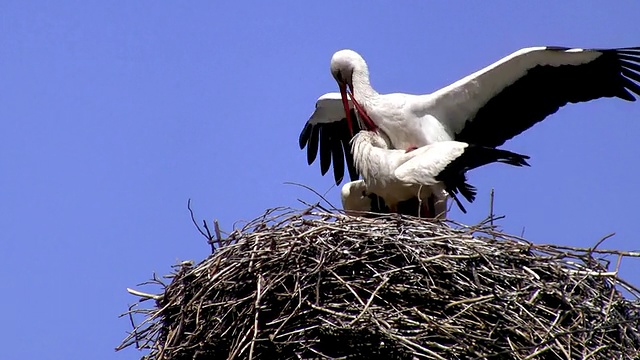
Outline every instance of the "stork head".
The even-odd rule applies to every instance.
[[[391,141],[385,133],[377,130],[373,131],[362,131],[357,134],[353,137],[352,142],[362,142],[370,144],[371,146],[383,149],[392,149]]]
[[[357,212],[368,212],[372,211],[372,202],[369,196],[370,195],[363,180],[347,182],[341,189],[341,197],[343,208],[348,215],[357,215]]]
[[[330,66],[332,75],[339,85],[350,86],[352,91],[352,85],[353,87],[352,76],[357,64],[359,63],[358,59],[362,59],[361,56],[354,51],[348,49],[344,49],[333,54]]]
[[[353,135],[353,127],[347,95],[347,90],[350,90],[352,95],[354,93],[353,86],[353,75],[354,71],[361,70],[367,71],[366,63],[362,57],[353,50],[345,49],[335,52],[331,59],[330,67],[332,75],[337,82],[338,83],[346,116],[350,131]]]

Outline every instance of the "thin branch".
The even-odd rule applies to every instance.
[[[196,228],[200,233],[203,236],[209,240],[209,238],[206,233],[202,230],[195,219],[195,217],[193,211],[191,207],[191,200],[189,197],[187,207],[190,214],[191,219],[193,223]]]
[[[284,184],[298,186],[306,189],[310,191],[316,195],[323,201],[327,203],[332,209],[338,209],[338,208],[334,206],[331,202],[327,200],[325,196],[321,194],[312,188],[306,185],[298,183],[292,182],[284,182]]]

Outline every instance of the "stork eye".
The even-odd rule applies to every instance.
[[[342,75],[341,71],[338,71],[336,75],[336,79],[339,81],[344,83],[345,82]]]
[[[365,197],[368,195],[366,193],[363,189],[362,194],[362,196]]]

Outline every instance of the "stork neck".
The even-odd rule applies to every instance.
[[[386,183],[386,178],[392,171],[392,156],[388,149],[378,147],[372,144],[369,139],[361,135],[368,135],[361,132],[354,140],[352,147],[352,151],[354,159],[354,163],[356,168],[363,178],[367,186],[373,186],[377,183]]]
[[[353,93],[361,102],[366,103],[366,101],[379,94],[371,87],[369,73],[366,63],[364,64],[359,64],[359,66],[356,66],[352,74]]]

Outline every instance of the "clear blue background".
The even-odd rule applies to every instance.
[[[532,1],[527,4],[511,2],[395,1],[380,5],[362,1],[174,2],[162,1],[4,1],[0,3],[0,281],[4,314],[0,335],[2,359],[135,359],[143,354],[131,349],[117,353],[113,350],[129,329],[128,319],[116,317],[136,299],[124,291],[156,273],[165,274],[176,261],[205,258],[210,250],[191,222],[185,205],[190,197],[198,219],[219,219],[223,228],[230,231],[235,221],[252,219],[271,206],[303,206],[295,199],[318,200],[310,191],[283,183],[289,180],[311,186],[339,205],[339,196],[330,176],[320,177],[318,165],[306,166],[305,152],[298,149],[297,138],[319,95],[338,89],[328,70],[331,53],[347,46],[361,53],[369,63],[374,87],[381,92],[429,93],[523,47],[542,45],[585,47],[640,46],[639,1]],[[495,211],[508,217],[500,223],[509,232],[523,234],[532,241],[589,246],[608,233],[617,232],[603,247],[640,249],[638,237],[640,103],[605,99],[567,107],[505,145],[508,149],[531,155],[532,168],[518,169],[494,165],[472,172],[469,177],[481,194],[466,216],[454,209],[450,216],[469,225],[487,216],[491,187],[496,189]],[[626,260],[622,275],[638,285],[637,262]]]

